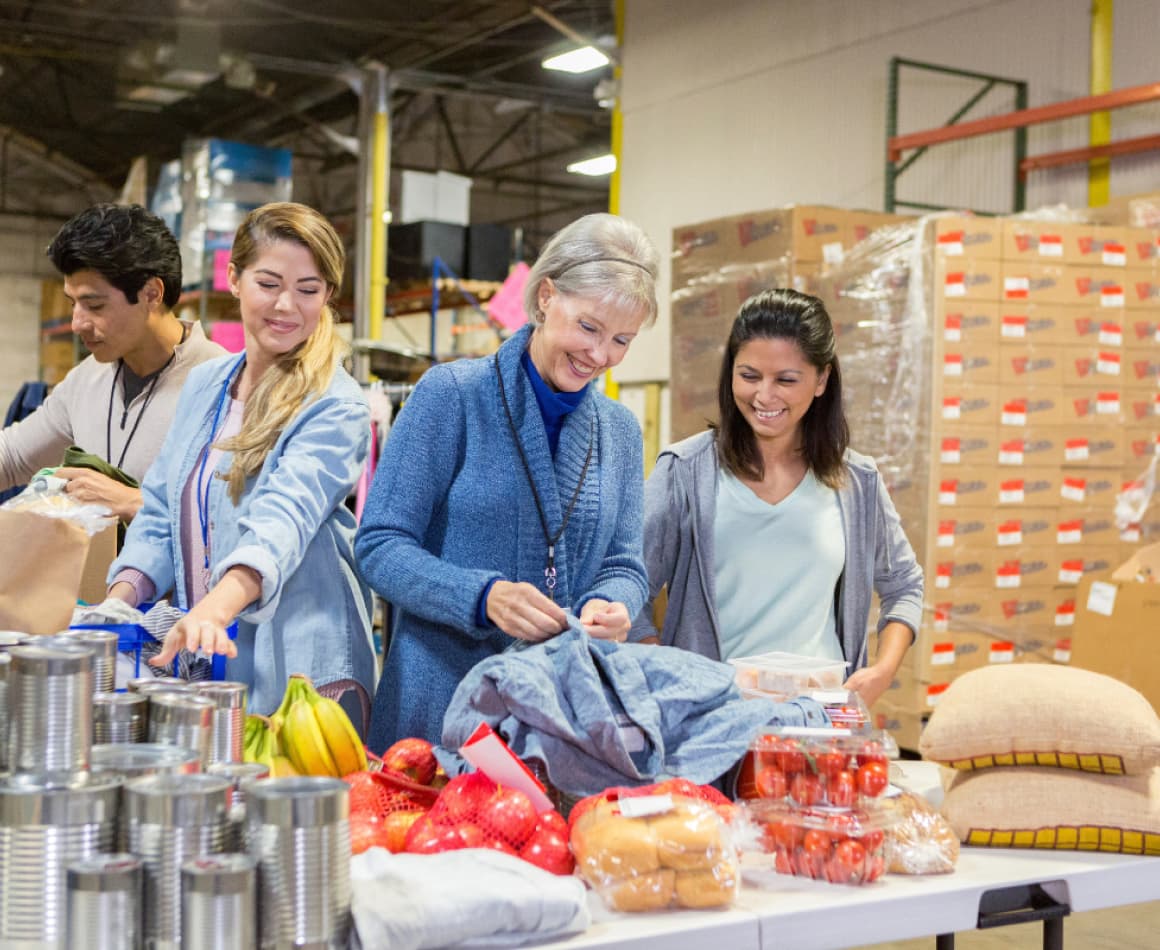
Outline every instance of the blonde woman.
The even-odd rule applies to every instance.
[[[206,363],[190,374],[164,447],[143,482],[143,506],[110,573],[110,596],[135,604],[172,590],[175,603],[189,612],[173,627],[155,664],[168,663],[181,648],[227,655],[227,678],[250,684],[250,711],[268,714],[278,706],[289,674],[308,673],[323,692],[342,701],[357,727],[365,727],[376,674],[370,632],[370,596],[355,570],[352,548],[356,522],[343,503],[358,478],[368,451],[370,414],[359,387],[339,364],[342,348],[328,302],[341,285],[345,256],[340,237],[320,214],[301,204],[276,203],[253,210],[236,232],[229,267],[229,287],[239,303],[245,338],[245,352]],[[226,627],[238,620],[237,642],[228,639]]]

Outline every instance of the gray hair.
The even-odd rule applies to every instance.
[[[581,217],[556,233],[550,240],[531,269],[524,291],[524,308],[529,319],[538,326],[544,320],[538,304],[539,287],[545,279],[550,279],[561,294],[597,300],[609,306],[646,311],[645,326],[651,325],[657,314],[655,283],[659,267],[659,256],[652,242],[639,226],[616,215],[599,213]]]

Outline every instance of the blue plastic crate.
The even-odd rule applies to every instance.
[[[141,650],[143,645],[156,639],[140,624],[81,624],[70,625],[70,629],[91,629],[116,632],[119,637],[118,652],[133,652],[135,657],[134,674],[140,676]],[[226,657],[214,654],[211,659],[211,680],[225,680]],[[231,640],[236,640],[238,631],[236,621],[226,629]],[[155,605],[142,603],[138,609],[145,613]],[[172,673],[176,674],[178,667],[175,659]]]

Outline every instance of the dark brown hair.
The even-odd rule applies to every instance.
[[[720,422],[717,428],[717,444],[720,463],[734,475],[756,479],[764,477],[764,464],[752,429],[736,405],[733,394],[734,363],[741,347],[753,339],[786,339],[796,344],[807,361],[821,374],[829,366],[829,377],[824,392],[814,400],[802,419],[802,452],[809,469],[818,479],[831,488],[839,488],[844,478],[844,455],[849,443],[849,430],[842,402],[841,376],[832,321],[820,299],[788,289],[774,289],[757,294],[743,303],[733,324],[720,369],[718,395]]]

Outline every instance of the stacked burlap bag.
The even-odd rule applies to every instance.
[[[983,668],[956,679],[943,695],[918,743],[922,756],[956,770],[945,791],[942,811],[962,842],[973,846],[1056,849],[1160,855],[1160,718],[1141,693],[1105,675],[1061,666],[1029,664]]]

